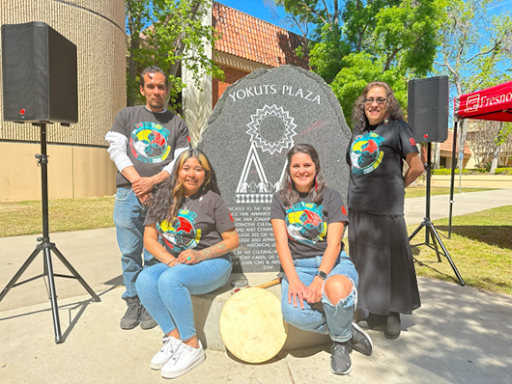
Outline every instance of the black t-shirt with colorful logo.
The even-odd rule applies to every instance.
[[[284,220],[289,240],[289,246],[293,259],[307,258],[323,255],[327,247],[327,240],[328,224],[338,222],[348,222],[347,210],[340,193],[326,186],[323,192],[323,199],[321,204],[315,204],[307,194],[300,194],[299,202],[290,207],[285,207],[283,202],[278,193],[274,194],[271,210],[271,219],[279,219]],[[342,251],[344,246],[342,241]]]
[[[351,169],[348,200],[349,208],[354,210],[387,215],[398,215],[403,214],[404,198],[403,161],[408,153],[418,153],[411,129],[408,124],[401,120],[397,120],[389,123],[369,127],[364,134],[354,134],[347,150],[347,162]]]
[[[111,131],[123,134],[128,138],[128,156],[141,177],[149,177],[161,172],[164,167],[174,160],[174,153],[176,149],[189,147],[189,136],[188,129],[184,121],[178,116],[169,111],[156,113],[149,110],[144,106],[136,106],[122,109],[117,113]],[[116,176],[116,187],[131,187],[130,183],[119,171]]]
[[[199,192],[194,195],[185,198],[183,206],[179,211],[178,215],[169,221],[163,221],[156,224],[156,228],[164,240],[166,249],[174,256],[178,256],[183,251],[187,249],[191,249],[199,251],[214,245],[222,241],[221,233],[228,231],[235,227],[233,220],[228,208],[225,203],[219,195],[211,191],[204,193]],[[156,222],[150,219],[149,213],[144,224],[148,225]]]

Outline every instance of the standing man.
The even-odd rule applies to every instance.
[[[157,260],[143,248],[144,223],[148,208],[145,204],[154,188],[170,177],[175,160],[181,152],[189,148],[190,142],[188,127],[182,119],[166,109],[166,101],[169,91],[168,79],[163,70],[155,66],[149,66],[142,72],[140,91],[146,100],[146,105],[123,108],[117,113],[114,124],[105,138],[109,143],[110,158],[114,161],[118,169],[116,180],[117,191],[113,217],[116,228],[117,240],[122,255],[121,259],[124,283],[126,290],[121,297],[127,302],[128,307],[120,323],[121,329],[134,329],[139,323],[142,329],[151,329],[157,325],[139,301],[135,283],[138,275],[144,267],[156,264]],[[142,253],[144,261],[144,266],[142,262]]]

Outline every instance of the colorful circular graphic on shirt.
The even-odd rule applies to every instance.
[[[286,208],[286,217],[285,222],[287,230],[288,236],[292,239],[298,242],[309,245],[314,245],[316,242],[324,240],[327,230],[327,224],[323,220],[323,216],[322,211],[323,207],[312,203],[299,202],[290,207]]]
[[[199,244],[201,236],[201,229],[196,229],[194,226],[197,215],[196,213],[188,210],[180,210],[177,216],[173,218],[170,222],[167,220],[157,224],[157,230],[162,236],[167,246],[171,249],[177,252],[180,252],[186,249],[193,249]]]
[[[160,163],[164,161],[168,158],[171,148],[168,144],[168,139],[170,132],[159,124],[152,122],[142,122],[137,124],[136,125],[136,129],[132,132],[129,143],[133,156],[138,160],[145,163]]]
[[[362,135],[356,136],[350,150],[350,157],[352,165],[351,169],[353,173],[360,175],[368,174],[374,171],[381,164],[384,154],[380,149],[381,144],[383,143],[385,139],[379,135],[373,132]]]

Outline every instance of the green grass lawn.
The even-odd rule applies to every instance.
[[[512,206],[505,206],[452,218],[452,226],[451,239],[448,239],[448,219],[441,219],[433,221],[434,225],[455,265],[468,286],[472,286],[482,290],[512,295]],[[417,274],[426,277],[459,282],[448,261],[445,257],[441,257],[442,262],[438,262],[435,251],[424,245],[412,248]],[[412,239],[411,244],[423,243],[425,239],[424,228]],[[408,228],[410,234],[419,226],[411,224]]]
[[[48,209],[49,213],[49,233],[110,227],[114,226],[112,217],[115,198],[111,196],[107,197],[70,199],[64,199],[50,200]],[[4,203],[0,203],[0,237],[34,234],[42,234],[42,206],[41,201],[24,201],[26,202]]]
[[[417,186],[415,187],[410,187],[406,188],[405,198],[422,197],[426,195],[426,187]],[[450,193],[450,187],[431,187],[431,195],[442,195]],[[495,188],[462,188],[462,193],[483,191],[492,190]],[[458,188],[454,188],[454,194],[460,193]]]
[[[452,239],[447,239],[448,219],[435,220],[434,224],[458,270],[468,285],[479,289],[512,295],[511,281],[512,277],[511,267],[512,251],[512,205],[452,218]],[[115,197],[102,197],[100,198],[66,199],[53,200],[49,201],[49,219],[50,233],[110,227],[113,226],[112,216]],[[0,237],[34,234],[42,234],[41,205],[40,200],[14,203],[0,203]],[[458,281],[446,258],[442,257],[442,262],[438,262],[435,252],[425,245],[413,248],[417,274],[421,276],[451,281]],[[412,244],[424,242],[424,229],[413,238]],[[416,229],[418,225],[408,226],[409,234]],[[433,188],[433,192],[444,190],[449,192],[449,188]],[[417,191],[423,188],[411,188]]]

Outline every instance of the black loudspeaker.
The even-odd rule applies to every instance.
[[[23,24],[2,25],[1,29],[2,39],[2,69],[4,120],[19,122],[47,122],[76,123],[78,119],[77,62],[77,50],[74,44],[43,22],[32,22]]]
[[[416,142],[444,142],[448,136],[449,88],[448,76],[441,76],[422,79],[415,79],[408,82],[408,122],[411,127]]]

